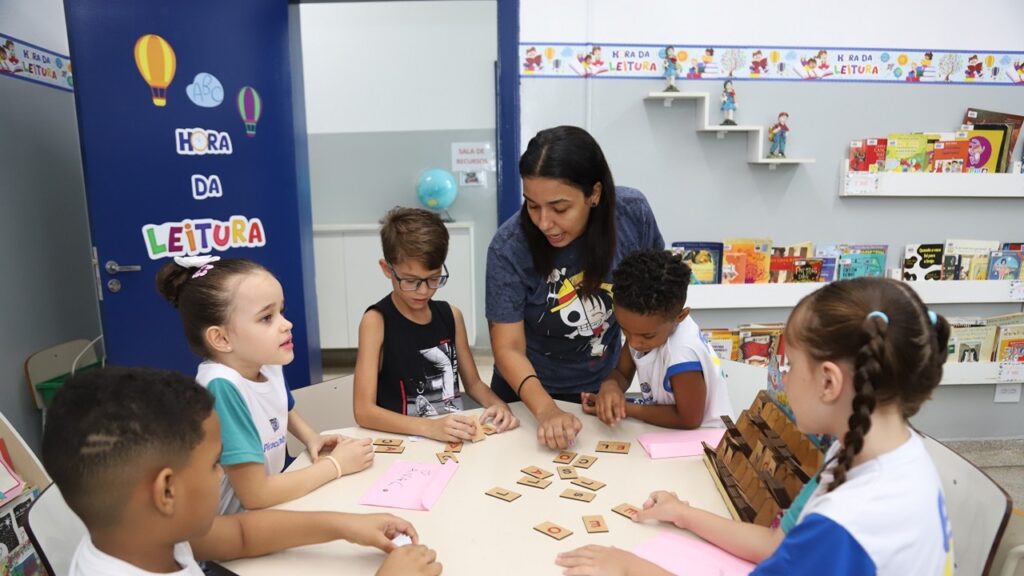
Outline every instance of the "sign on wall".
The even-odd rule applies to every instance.
[[[16,78],[71,92],[74,86],[71,62],[69,57],[20,40],[0,32],[0,77],[4,76]]]

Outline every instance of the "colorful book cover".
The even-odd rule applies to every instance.
[[[837,271],[838,257],[823,257],[818,259],[820,259],[822,263],[820,277],[820,282],[831,282],[836,279]]]
[[[968,108],[964,117],[963,123],[975,125],[990,124],[1008,124],[1008,129],[1003,166],[1003,171],[1009,172],[1011,168],[1012,153],[1016,146],[1024,121],[1024,116],[974,108]]]
[[[920,172],[925,170],[927,159],[927,149],[928,145],[927,136],[923,134],[906,134],[891,134],[888,138],[885,160],[885,172]]]
[[[839,264],[838,279],[843,280],[862,277],[884,277],[885,273],[884,262],[884,255],[868,253],[849,253],[840,256],[838,260]]]
[[[745,283],[768,283],[770,276],[770,263],[772,243],[771,239],[763,238],[732,238],[724,240],[724,253],[742,253],[746,255]]]
[[[736,331],[727,329],[719,329],[713,328],[700,331],[709,342],[716,354],[720,359],[737,360],[739,335]]]
[[[1020,271],[1022,259],[1024,259],[1024,253],[1013,251],[993,251],[989,257],[989,263],[988,280],[1015,280],[1020,279]]]
[[[869,164],[867,160],[865,142],[862,140],[854,140],[850,142],[849,161],[849,170],[857,172],[869,172]]]
[[[760,366],[766,366],[771,358],[777,354],[782,330],[774,328],[755,328],[747,330],[741,329],[739,333],[739,352],[738,357],[740,362]]]
[[[967,130],[968,147],[967,166],[967,172],[980,173],[994,173],[1000,171],[1002,158],[1004,153],[1003,146],[1006,140],[1007,126],[991,124],[989,125],[975,125],[973,129]]]
[[[868,172],[884,172],[888,141],[886,138],[870,138],[865,140],[865,154],[868,167]]]
[[[724,252],[723,255],[723,260],[721,280],[723,284],[746,284],[746,269],[747,255],[743,253]]]
[[[943,279],[952,280],[985,279],[987,275],[988,256],[991,252],[999,250],[1000,242],[998,241],[965,239],[947,239],[944,249],[944,263],[952,258],[955,265],[951,276],[944,265]],[[977,276],[980,270],[980,277]]]
[[[997,362],[1024,362],[1024,325],[1009,325],[999,327],[998,338],[995,354]]]
[[[902,274],[905,281],[942,280],[942,269],[944,244],[908,244],[905,249]]]
[[[723,243],[707,242],[683,242],[672,242],[671,252],[683,255],[682,258],[692,269],[691,284],[721,284],[721,264],[723,249]]]
[[[799,259],[794,262],[793,282],[821,282],[824,260],[820,258],[808,258],[806,259]]]
[[[802,259],[797,256],[780,256],[772,255],[770,262],[770,283],[786,283],[794,281],[795,267],[795,262]]]
[[[933,172],[934,151],[939,143],[950,141],[958,141],[956,140],[966,141],[966,132],[932,132],[925,134],[927,141],[925,170],[928,172]],[[960,138],[956,137],[959,133]],[[940,149],[945,148],[941,145]]]
[[[934,144],[934,148],[931,154],[931,159],[929,163],[930,171],[937,173],[961,173],[965,171],[967,165],[968,141],[941,141]]]
[[[997,333],[999,327],[994,325],[985,325],[983,326],[962,326],[952,327],[948,343],[948,352],[947,363],[966,363],[991,362]]]
[[[1000,250],[1008,251],[1024,251],[1024,242],[1006,242],[1001,245]]]

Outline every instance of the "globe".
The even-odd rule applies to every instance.
[[[416,187],[417,195],[422,205],[426,208],[433,211],[445,211],[455,201],[457,194],[457,181],[451,173],[442,169],[430,169],[423,173]]]

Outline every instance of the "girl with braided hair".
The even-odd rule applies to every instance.
[[[825,467],[808,487],[811,492],[794,525],[783,537],[781,530],[734,522],[688,506],[670,492],[653,492],[635,521],[655,519],[689,530],[737,556],[760,563],[751,574],[761,576],[827,574],[932,575],[953,574],[953,542],[940,479],[919,435],[907,423],[940,382],[950,329],[945,319],[926,308],[913,290],[900,281],[878,278],[860,278],[830,284],[804,298],[790,316],[785,331],[788,365],[784,375],[785,388],[799,429],[807,434],[829,434],[839,439],[827,453]],[[638,557],[613,548],[586,547],[558,556],[558,565],[577,568],[569,574],[668,574]]]

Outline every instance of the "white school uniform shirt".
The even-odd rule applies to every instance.
[[[840,443],[835,442],[825,457],[831,461],[822,473],[818,486],[805,505],[794,528],[789,532],[774,554],[750,573],[757,576],[778,575],[797,576],[827,574],[831,575],[928,576],[953,575],[953,538],[940,477],[920,437],[912,430],[910,439],[898,448],[847,470],[847,480],[832,492],[827,492]]]
[[[636,368],[642,395],[642,404],[676,404],[670,380],[672,376],[687,372],[701,372],[707,388],[702,427],[725,427],[720,417],[724,415],[734,418],[729,397],[719,359],[707,339],[702,335],[696,322],[688,316],[680,323],[662,346],[643,354],[629,347]]]
[[[188,542],[182,542],[175,545],[173,551],[174,559],[182,569],[171,573],[156,573],[143,570],[131,564],[100,551],[91,541],[90,537],[86,534],[79,544],[72,559],[69,571],[69,576],[204,576],[203,572],[197,563]]]
[[[265,381],[257,382],[243,378],[237,371],[219,363],[203,362],[198,368],[196,380],[215,396],[215,409],[219,416],[223,448],[220,463],[225,466],[247,463],[263,463],[268,476],[282,472],[287,454],[286,440],[289,411],[295,403],[285,383],[282,366],[266,365],[259,370]],[[221,480],[219,515],[234,514],[244,510],[226,475]]]

